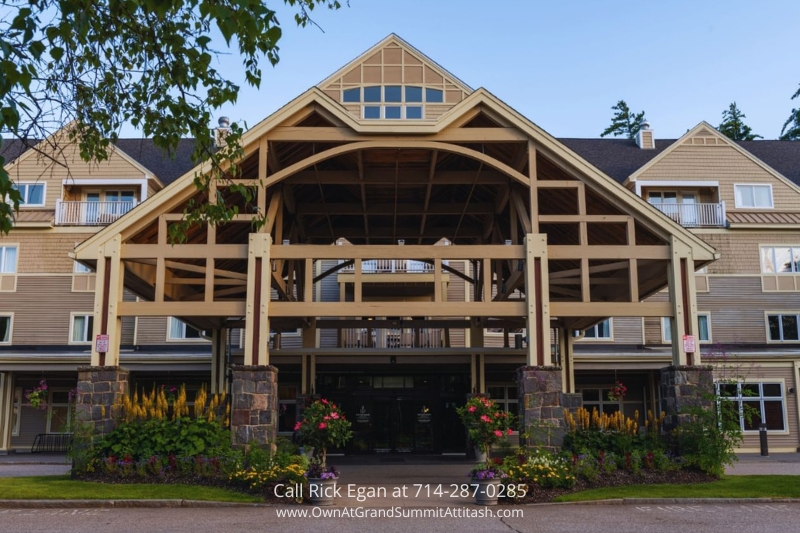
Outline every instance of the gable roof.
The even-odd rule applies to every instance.
[[[738,145],[749,152],[781,174],[796,184],[800,185],[800,141],[760,140],[753,141],[735,141]]]
[[[625,182],[628,177],[657,156],[674,143],[675,139],[665,140],[656,140],[656,149],[641,149],[634,140],[629,139],[579,138],[559,138],[562,143],[602,171],[620,183]]]

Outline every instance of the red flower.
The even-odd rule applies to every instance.
[[[318,429],[325,429],[327,426],[328,425],[324,422],[320,422],[318,426]]]
[[[500,430],[495,430],[494,433],[497,437],[501,437],[503,436],[503,432]]]
[[[469,412],[474,412],[478,409],[474,406],[469,406],[468,409]]]
[[[335,412],[333,413],[332,413],[330,417],[335,420],[340,418],[339,414]]]
[[[295,425],[294,427],[294,431],[299,431],[302,425],[302,421],[298,421]]]
[[[486,415],[482,415],[480,418],[483,422],[489,423],[493,422],[492,421],[490,417]]]
[[[326,415],[322,418],[325,420],[329,420],[332,418],[328,415]]]
[[[510,428],[507,429],[507,434],[510,435],[512,434],[512,429]]]
[[[325,399],[321,399],[321,403],[325,404],[326,406],[329,402]]]

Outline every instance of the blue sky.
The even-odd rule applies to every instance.
[[[684,1],[570,0],[550,1],[350,0],[350,6],[334,12],[317,11],[314,17],[324,31],[312,27],[296,28],[287,9],[279,9],[284,28],[279,66],[264,68],[264,80],[260,91],[245,86],[236,55],[219,56],[218,68],[243,86],[239,102],[219,112],[251,126],[320,81],[393,31],[474,88],[484,87],[557,137],[596,137],[610,122],[612,104],[624,98],[634,111],[644,109],[658,138],[676,138],[703,119],[718,126],[722,112],[734,99],[747,116],[746,122],[767,139],[775,139],[793,107],[800,107],[800,100],[789,100],[800,83],[800,55],[796,50],[800,7],[798,0],[739,1]]]

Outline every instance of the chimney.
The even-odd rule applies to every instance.
[[[214,143],[217,148],[223,148],[226,144],[225,139],[230,131],[230,118],[223,116],[218,119],[218,127],[214,129]]]
[[[642,149],[655,149],[655,144],[654,133],[650,126],[649,122],[645,120],[641,123],[640,128],[636,135],[636,142],[638,146]]]

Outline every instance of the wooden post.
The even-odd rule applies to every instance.
[[[546,234],[527,234],[526,240],[525,282],[526,298],[528,347],[526,365],[531,366],[549,366],[553,365],[550,347],[550,326],[548,266],[547,261],[547,239]]]
[[[211,379],[211,394],[217,394],[223,392],[228,392],[226,373],[226,352],[228,333],[228,328],[212,329],[212,356]]]
[[[683,344],[683,336],[687,332],[684,302],[684,287],[682,271],[682,256],[685,252],[684,245],[672,235],[670,241],[671,257],[668,268],[669,296],[672,309],[672,314],[670,322],[671,328],[673,365],[680,366],[687,365],[687,356]]]
[[[256,365],[269,365],[268,345],[270,332],[268,311],[271,293],[270,286],[271,275],[270,250],[272,242],[271,236],[267,233],[249,234],[248,253],[248,269],[246,313],[244,362],[245,366]]]
[[[121,337],[121,320],[118,314],[119,305],[122,301],[124,274],[120,257],[121,247],[121,236],[118,234],[99,248],[98,255],[98,274],[97,278],[100,284],[95,295],[91,362],[92,366],[118,366]],[[97,352],[96,340],[98,335],[107,335],[109,339],[108,351],[104,353]]]
[[[14,393],[13,380],[13,373],[0,373],[0,451],[7,451],[10,446],[10,441],[12,430]]]
[[[699,346],[699,332],[697,310],[695,272],[692,248],[680,241],[675,240],[675,245],[679,250],[680,261],[681,293],[680,293],[684,315],[684,326],[685,334],[694,336],[696,349],[695,353],[687,353],[687,365],[701,365],[701,356]]]
[[[306,395],[312,389],[310,355],[303,353],[301,360],[301,394]],[[303,327],[302,336],[302,342],[303,348],[313,349],[317,347],[317,335],[316,318],[311,317],[308,325]]]

